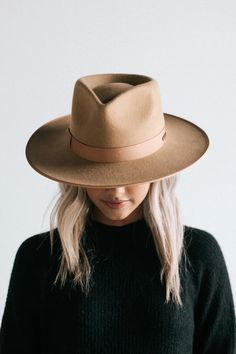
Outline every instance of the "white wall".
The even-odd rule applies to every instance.
[[[32,132],[49,120],[70,112],[74,83],[80,77],[90,74],[112,72],[140,73],[152,76],[160,83],[164,111],[186,118],[201,126],[209,135],[212,144],[206,156],[191,168],[182,173],[178,187],[178,193],[182,206],[185,223],[211,232],[221,244],[227,265],[235,299],[236,295],[236,270],[235,266],[236,214],[235,202],[236,192],[236,149],[235,134],[236,108],[235,91],[236,87],[235,68],[236,59],[235,46],[235,2],[227,0],[172,1],[168,0],[124,1],[90,1],[68,0],[60,1],[0,0],[0,19],[1,53],[0,57],[1,123],[1,218],[0,261],[1,277],[0,310],[2,315],[11,270],[15,254],[22,241],[32,235],[49,229],[47,207],[58,189],[56,183],[36,173],[28,164],[25,157],[25,145]]]

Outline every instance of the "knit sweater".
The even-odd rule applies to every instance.
[[[90,292],[86,296],[79,286],[72,288],[70,278],[63,289],[60,285],[52,286],[59,268],[59,259],[61,248],[58,230],[55,228],[54,251],[50,256],[50,240],[48,231],[29,237],[20,245],[16,254],[10,280],[0,334],[0,354],[158,354],[235,354],[236,350],[235,310],[230,282],[226,265],[220,246],[214,236],[203,230],[192,227],[185,226],[184,241],[188,262],[183,260],[180,268],[183,306],[179,308],[172,301],[166,302],[166,291],[165,282],[160,280],[161,265],[150,230],[143,218],[135,222],[121,226],[113,226],[94,221],[88,221],[82,239],[88,255],[92,271]]]

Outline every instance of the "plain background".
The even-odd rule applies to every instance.
[[[25,157],[25,145],[34,131],[49,120],[70,113],[74,84],[77,79],[88,74],[115,72],[138,73],[152,76],[159,82],[164,111],[190,120],[204,129],[209,136],[211,144],[207,154],[196,164],[181,173],[177,189],[185,224],[206,230],[215,236],[223,251],[229,274],[235,300],[236,296],[235,239],[236,235],[236,186],[236,125],[235,74],[236,52],[235,48],[236,12],[236,2],[227,0],[141,1],[76,1],[68,0],[60,1],[0,0],[0,19],[1,53],[0,57],[1,123],[1,219],[0,262],[1,275],[0,310],[2,316],[12,266],[17,249],[26,238],[49,229],[50,203],[58,190],[57,183],[38,174],[30,167]]]

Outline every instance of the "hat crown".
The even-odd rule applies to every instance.
[[[111,148],[128,146],[141,143],[152,138],[160,133],[165,126],[165,122],[162,107],[159,86],[155,80],[147,76],[132,74],[98,74],[83,77],[78,80],[75,85],[72,103],[72,110],[70,124],[70,130],[73,136],[79,141],[84,144],[100,148]]]

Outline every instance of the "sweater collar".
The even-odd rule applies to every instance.
[[[119,226],[110,225],[102,223],[93,219],[89,218],[86,225],[86,239],[93,242],[97,248],[103,248],[107,249],[111,246],[120,247],[125,247],[130,246],[134,248],[140,248],[145,247],[147,240],[151,236],[150,231],[146,222],[144,218],[140,219],[136,221],[125,225]]]

